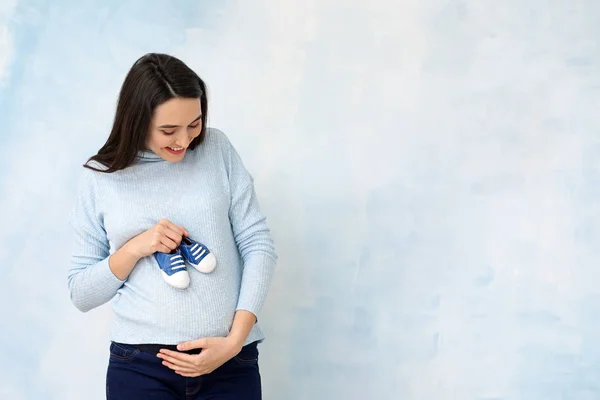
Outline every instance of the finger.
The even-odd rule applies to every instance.
[[[196,339],[198,340],[194,340],[186,342],[181,343],[177,346],[178,350],[183,351],[195,349],[202,349],[206,347],[208,343],[206,339]]]
[[[160,243],[155,246],[156,251],[161,252],[167,254],[169,254],[172,250],[161,243]]]
[[[189,355],[189,354],[172,351],[165,349],[161,349],[159,354],[157,356],[163,355],[169,361],[175,364],[185,366],[194,366],[193,360],[194,361],[195,356]]]
[[[156,224],[164,227],[168,226],[168,224],[172,223],[168,220],[164,218],[160,220],[160,221]]]
[[[179,232],[169,228],[163,232],[166,237],[174,242],[175,242],[176,246],[178,246],[181,242],[182,237],[182,233],[179,233]]]
[[[183,373],[175,372],[181,376],[185,377],[189,377],[193,378],[198,377],[205,374],[197,372],[193,373]]]
[[[176,372],[180,373],[184,373],[191,374],[196,373],[198,372],[191,368],[181,367],[179,366],[163,360],[162,364],[175,371]]]
[[[191,373],[196,372],[190,367],[185,367],[177,365],[163,359],[162,364],[175,371],[185,373]]]
[[[171,366],[173,366],[169,368],[176,370],[174,369],[181,369],[194,370],[195,366],[194,366],[190,364],[165,355],[161,355],[157,357],[161,359],[162,359],[164,364],[164,362],[166,362]]]
[[[171,250],[168,251],[170,251],[176,249],[178,245],[177,243],[168,237],[167,236],[163,236],[160,240],[161,244],[162,244]]]
[[[167,221],[166,227],[173,231],[178,233],[179,235],[183,235],[185,231],[185,230],[186,229],[181,226],[179,226],[169,221]]]

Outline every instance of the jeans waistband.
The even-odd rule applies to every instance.
[[[190,354],[199,354],[202,349],[195,349],[183,351],[177,350],[177,345],[148,344],[128,344],[127,346],[131,346],[144,352],[152,354],[158,354],[161,349],[165,349],[178,352]]]

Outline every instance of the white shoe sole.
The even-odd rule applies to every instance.
[[[210,273],[215,269],[216,265],[216,259],[213,253],[211,252],[203,258],[201,262],[198,264],[188,263],[201,273]]]
[[[189,286],[190,280],[189,273],[185,270],[177,272],[174,274],[169,276],[165,272],[161,270],[163,277],[167,283],[174,287],[178,289],[185,289]]]

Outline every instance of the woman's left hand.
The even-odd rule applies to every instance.
[[[202,348],[201,353],[192,355],[176,351],[161,349],[157,356],[163,360],[163,365],[167,366],[178,374],[185,377],[196,377],[210,373],[218,368],[231,359],[241,351],[242,345],[233,339],[228,337],[215,337],[211,338],[205,338],[179,344],[177,349],[181,351]]]

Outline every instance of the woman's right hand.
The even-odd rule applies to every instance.
[[[149,256],[157,252],[169,253],[180,245],[183,236],[190,236],[184,227],[177,225],[166,219],[162,219],[151,228],[135,237],[128,242],[128,246],[133,253],[140,259],[144,257]]]

